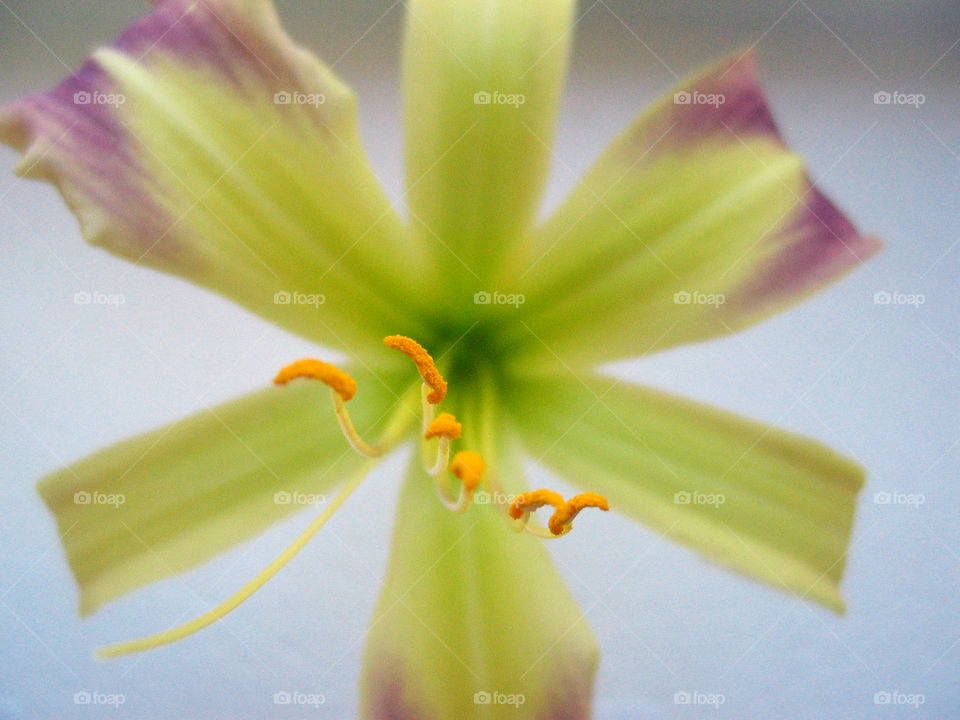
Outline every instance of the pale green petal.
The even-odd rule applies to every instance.
[[[330,492],[365,467],[364,460],[349,447],[335,420],[329,390],[318,382],[301,380],[284,387],[272,387],[198,413],[181,421],[113,445],[40,480],[39,492],[56,518],[68,560],[79,587],[81,613],[88,614],[106,602],[150,582],[186,571],[261,531],[294,511],[316,508]],[[374,375],[353,370],[362,390],[350,404],[359,431],[374,438],[389,422],[394,433],[416,421],[415,413],[399,407],[397,396],[410,378],[397,375]]]
[[[654,105],[615,140],[556,212],[530,235],[511,260],[512,278],[501,285],[526,295],[514,333],[516,340],[539,338],[530,348],[552,363],[554,352],[568,365],[590,365],[713,337],[744,328],[794,304],[855,268],[879,248],[877,240],[863,236],[810,180],[800,159],[787,148],[775,125],[748,57],[721,65],[689,81]]]
[[[548,169],[555,120],[570,43],[574,0],[412,0],[407,6],[403,77],[408,199],[413,225],[433,248],[452,289],[471,302],[473,292],[486,289],[493,269],[502,261],[502,252],[534,218]]]
[[[113,45],[101,49],[75,74],[50,91],[19,100],[0,110],[0,139],[24,152],[20,173],[54,182],[79,220],[83,234],[91,242],[132,261],[181,276],[229,297],[252,311],[295,332],[339,349],[377,342],[385,333],[418,331],[413,309],[421,298],[398,269],[415,276],[420,263],[407,228],[389,202],[370,167],[358,133],[355,99],[350,89],[310,53],[296,46],[283,30],[268,0],[171,0],[126,30]]]
[[[464,515],[456,515],[443,508],[416,458],[401,492],[388,574],[369,633],[362,685],[362,717],[372,720],[449,720],[530,718],[580,720],[588,717],[598,652],[592,634],[539,539],[509,530],[503,512],[490,504],[476,504]],[[506,486],[515,489],[523,486],[522,470],[514,451],[497,459],[486,444],[484,454]],[[476,428],[477,415],[464,415],[465,429]],[[466,441],[464,448],[477,447]]]
[[[589,376],[583,384],[572,378],[518,378],[511,386],[513,416],[531,456],[578,486],[607,495],[612,510],[620,511],[717,562],[804,598],[812,599],[840,612],[845,606],[838,586],[843,575],[858,491],[864,482],[864,469],[817,442],[681,398],[604,377]]]

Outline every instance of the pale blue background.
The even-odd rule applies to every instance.
[[[960,462],[960,339],[958,296],[960,179],[960,15],[954,2],[914,2],[593,3],[587,0],[560,126],[548,202],[554,205],[617,130],[680,75],[735,48],[757,44],[763,78],[783,130],[825,186],[863,227],[887,239],[888,251],[839,287],[748,333],[702,346],[682,349],[617,368],[632,377],[810,434],[859,459],[871,472],[858,515],[845,587],[850,609],[843,619],[717,569],[620,518],[580,524],[576,541],[550,545],[604,646],[596,704],[598,718],[944,718],[960,716],[958,469]],[[309,519],[298,516],[207,567],[125,598],[83,623],[75,613],[75,592],[51,520],[32,489],[36,477],[105,444],[260,386],[280,365],[313,349],[198,288],[122,262],[81,243],[74,221],[51,188],[12,178],[13,151],[0,151],[0,279],[0,452],[4,500],[0,534],[0,718],[174,718],[353,717],[362,638],[383,572],[401,458],[388,462],[281,576],[219,626],[167,649],[102,665],[90,659],[96,645],[158,629],[228,595],[271,558]],[[397,64],[401,5],[370,3],[280,3],[295,36],[322,54],[359,91],[364,134],[377,170],[395,194],[401,186]],[[139,4],[2,0],[0,4],[0,71],[3,100],[55,82],[91,50],[144,10]],[[321,709],[284,712],[271,701],[278,689],[324,693]],[[126,694],[119,711],[75,706],[72,695],[82,690]],[[922,92],[927,101],[920,109],[873,105],[876,90]],[[686,690],[725,695],[721,708],[676,706],[673,693]],[[923,307],[876,306],[872,296],[881,290],[924,294]],[[123,293],[122,308],[74,305],[75,291]],[[922,507],[876,505],[872,495],[885,490],[924,494]],[[923,693],[921,708],[874,705],[875,692]]]

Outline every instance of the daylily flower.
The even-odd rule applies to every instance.
[[[18,172],[56,184],[90,242],[120,256],[213,289],[277,325],[355,358],[343,369],[308,359],[284,368],[274,386],[100,451],[40,481],[40,493],[56,517],[85,615],[137,588],[201,564],[301,508],[290,497],[338,492],[296,542],[239,594],[187,627],[115,651],[151,647],[215,621],[279,570],[343,503],[386,450],[419,441],[401,492],[388,575],[369,635],[361,692],[364,718],[582,718],[588,716],[598,652],[594,638],[538,536],[567,538],[577,511],[608,505],[725,566],[840,611],[840,584],[862,468],[812,440],[599,373],[600,364],[733,333],[787,308],[835,280],[877,250],[815,186],[776,129],[747,55],[729,60],[682,84],[624,130],[548,220],[537,221],[572,30],[573,0],[411,0],[407,5],[403,76],[406,170],[405,216],[393,206],[370,167],[358,133],[354,95],[332,71],[285,35],[269,0],[168,0],[58,86],[6,106],[0,116],[0,139],[24,152]],[[531,457],[585,492],[573,498],[527,486],[523,458]],[[83,493],[123,494],[122,506],[76,502]],[[483,702],[493,690],[525,698],[522,707]],[[295,300],[322,293],[325,304]]]

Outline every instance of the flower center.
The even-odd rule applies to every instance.
[[[435,460],[424,463],[424,469],[433,479],[438,497],[447,508],[456,513],[465,513],[471,506],[476,490],[484,480],[487,467],[483,457],[474,450],[462,450],[450,460],[451,444],[461,436],[462,426],[451,413],[443,412],[435,415],[435,407],[446,397],[447,385],[430,355],[419,343],[405,336],[393,335],[384,339],[384,344],[405,353],[415,364],[423,382],[421,389],[422,423],[421,434],[424,452],[436,444]],[[265,568],[231,597],[216,607],[191,621],[157,634],[103,648],[98,654],[102,657],[111,657],[154,648],[188,636],[215,622],[240,605],[285,566],[309,541],[354,491],[364,476],[358,473],[296,539]],[[359,454],[375,459],[387,452],[397,440],[396,433],[388,430],[376,443],[369,443],[360,436],[353,424],[347,406],[358,390],[355,380],[342,369],[320,360],[304,358],[282,368],[273,380],[276,385],[284,385],[303,378],[318,381],[329,387],[336,418],[347,441]],[[566,501],[557,493],[544,488],[518,495],[505,514],[512,528],[517,531],[527,531],[544,538],[560,537],[571,531],[573,520],[582,509],[592,507],[609,510],[606,499],[594,493],[579,494]],[[549,505],[554,511],[545,529],[530,521],[532,512]],[[454,497],[450,475],[458,481],[459,490]]]

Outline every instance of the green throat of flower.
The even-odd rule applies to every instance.
[[[509,496],[505,493],[494,467],[489,473],[484,456],[473,450],[460,450],[451,459],[452,443],[461,437],[463,426],[452,413],[435,411],[447,394],[448,386],[428,351],[413,339],[400,335],[384,337],[384,344],[405,354],[414,362],[422,380],[419,390],[421,410],[421,455],[426,473],[433,478],[438,500],[453,513],[464,514],[471,508],[476,490],[485,482],[511,529],[547,539],[562,537],[572,531],[572,523],[581,510],[588,508],[610,509],[605,496],[590,492],[578,494],[566,500],[557,492],[544,488]],[[364,475],[360,475],[344,485],[332,501],[286,549],[235,594],[213,609],[186,623],[153,635],[108,646],[98,652],[98,657],[107,658],[152,649],[184,638],[216,622],[241,604],[275,575],[304,547],[355,490]],[[404,438],[408,408],[401,406],[378,440],[371,443],[360,436],[346,406],[358,391],[357,383],[349,374],[333,364],[305,357],[283,367],[273,380],[276,385],[284,385],[297,380],[319,381],[329,387],[335,416],[346,440],[355,451],[375,462]],[[531,514],[547,506],[553,510],[545,527],[531,520]]]

